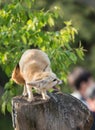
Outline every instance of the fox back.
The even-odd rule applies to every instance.
[[[21,84],[25,84],[25,82],[30,82],[35,76],[36,75],[39,73],[43,72],[44,71],[51,71],[50,65],[50,61],[47,55],[47,54],[40,50],[34,49],[30,49],[26,51],[25,51],[21,57],[20,62],[19,60],[19,65],[15,67],[15,68],[12,74],[12,78],[16,83]]]

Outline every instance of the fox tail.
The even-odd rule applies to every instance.
[[[19,64],[17,64],[12,73],[12,80],[16,82],[18,84],[23,84],[21,85],[25,84],[25,81],[23,77],[20,72],[20,68]]]

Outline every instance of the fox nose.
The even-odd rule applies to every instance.
[[[57,80],[58,84],[62,84],[63,82],[63,80],[58,80],[60,79]]]

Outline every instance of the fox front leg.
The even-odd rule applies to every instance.
[[[41,90],[42,98],[45,100],[51,99],[50,98],[47,94],[46,90]]]
[[[29,102],[34,101],[34,99],[32,91],[32,87],[29,86],[31,85],[26,85],[28,96],[28,100]]]
[[[28,95],[26,85],[24,85],[24,89],[22,95],[22,96],[26,97]]]

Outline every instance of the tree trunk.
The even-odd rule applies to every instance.
[[[42,100],[41,97],[37,96],[35,96],[35,101],[34,101],[30,103],[24,98],[20,97],[14,97],[12,102],[13,104],[13,122],[15,129],[16,130],[90,130],[93,120],[92,116],[90,112],[84,104],[82,103],[77,99],[70,95],[64,94],[58,92],[56,93],[50,93],[49,96],[51,97],[50,100],[46,101]]]

